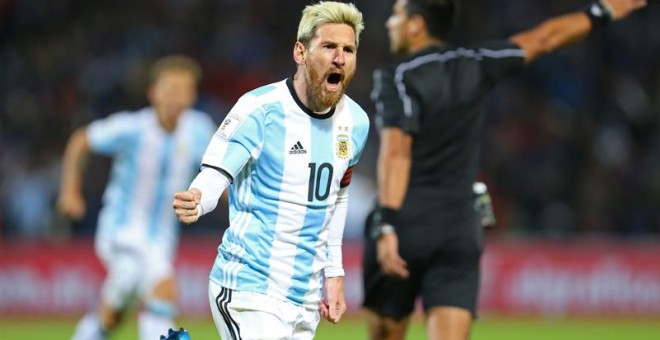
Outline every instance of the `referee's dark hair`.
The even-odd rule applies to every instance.
[[[430,35],[441,40],[446,40],[448,37],[453,25],[455,8],[454,4],[454,0],[408,0],[406,8],[408,16],[419,15],[424,19],[429,35]]]

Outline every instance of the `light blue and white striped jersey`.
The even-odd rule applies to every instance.
[[[178,221],[171,207],[173,195],[177,191],[185,188],[198,171],[200,162],[206,147],[217,126],[207,114],[192,109],[181,113],[176,130],[170,133],[163,130],[158,121],[156,112],[151,108],[146,108],[136,112],[120,112],[93,122],[88,126],[87,133],[91,148],[94,152],[112,157],[112,166],[109,181],[103,196],[103,207],[100,213],[97,231],[97,242],[118,242],[143,247],[150,244],[156,244],[168,254],[172,255],[178,241],[179,232]]]
[[[326,264],[328,227],[338,196],[347,196],[352,166],[356,164],[366,144],[370,121],[363,109],[345,94],[334,110],[323,115],[315,114],[303,106],[294,91],[291,78],[253,90],[241,97],[217,130],[204,156],[203,164],[226,171],[234,180],[229,188],[230,214],[230,226],[224,235],[209,279],[229,289],[257,292],[297,304],[317,308],[320,300],[324,268]]]

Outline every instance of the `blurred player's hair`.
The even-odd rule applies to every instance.
[[[454,21],[455,9],[454,0],[408,0],[406,8],[408,16],[419,15],[424,19],[429,35],[430,35],[441,40],[446,40],[453,26]]]
[[[164,71],[182,71],[190,73],[194,78],[196,82],[199,82],[201,78],[201,69],[198,63],[190,57],[182,55],[173,55],[164,57],[155,61],[151,67],[149,73],[149,79],[150,83],[154,83]]]
[[[324,24],[332,24],[337,23],[342,24],[346,24],[352,27],[355,33],[356,39],[356,46],[359,45],[359,36],[364,28],[363,17],[361,12],[352,3],[326,2],[321,1],[317,4],[306,6],[302,13],[302,17],[300,21],[297,33],[297,40],[307,47],[314,36],[318,27]]]

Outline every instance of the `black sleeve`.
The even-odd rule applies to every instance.
[[[417,132],[418,128],[418,103],[414,96],[410,96],[407,92],[402,79],[397,80],[393,68],[375,70],[373,76],[373,89],[371,93],[371,97],[376,109],[376,120],[379,129],[387,127],[397,127],[409,134],[413,134]]]
[[[524,67],[524,51],[517,45],[509,41],[500,40],[491,42],[483,43],[478,49],[478,53],[481,57],[481,61],[483,75],[486,81],[493,85],[498,82],[503,78],[519,71]]]

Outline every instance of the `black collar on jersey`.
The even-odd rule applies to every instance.
[[[307,114],[313,118],[320,119],[327,119],[333,116],[336,107],[332,107],[330,111],[326,113],[322,114],[316,113],[312,111],[303,104],[297,95],[294,88],[293,83],[293,76],[286,79],[286,84],[293,98],[300,108]]]

